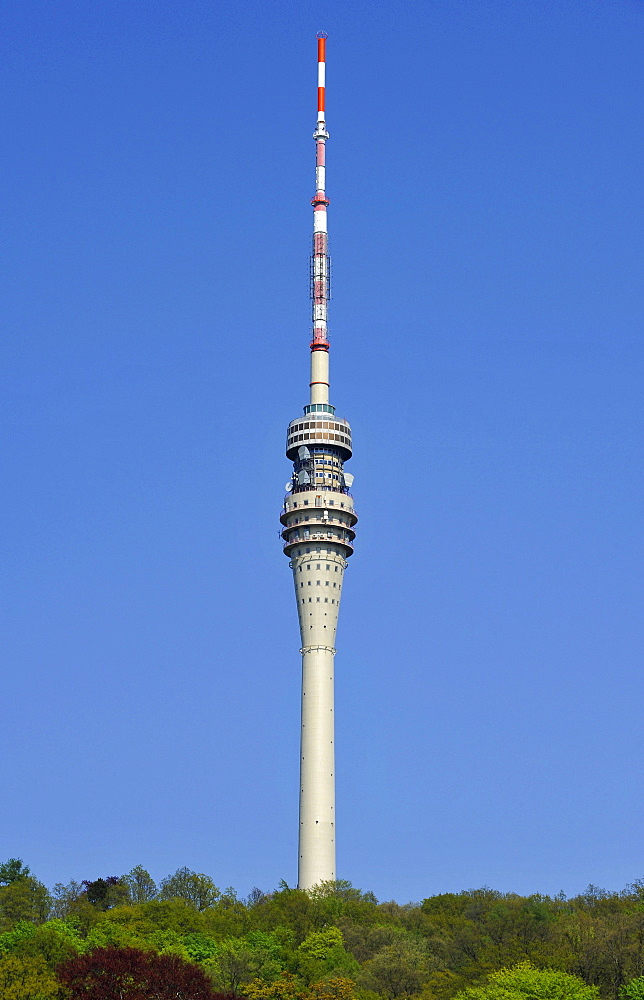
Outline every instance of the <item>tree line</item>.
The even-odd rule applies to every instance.
[[[557,1000],[644,1000],[644,881],[637,881],[618,893],[591,886],[578,897],[506,894],[486,887],[431,896],[418,903],[383,902],[343,881],[324,883],[307,893],[282,884],[271,893],[255,889],[242,900],[232,888],[220,889],[210,877],[183,867],[157,884],[141,865],[122,876],[110,875],[46,888],[19,858],[0,863],[0,997],[4,1000],[112,1000],[207,1000],[224,997],[251,1000]]]

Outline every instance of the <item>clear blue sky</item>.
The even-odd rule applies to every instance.
[[[644,3],[633,0],[441,0],[433,2],[205,2],[201,0],[5,0],[1,13],[2,239],[2,550],[0,857],[21,856],[46,883],[118,874],[142,863],[157,879],[185,864],[243,892],[296,880],[300,647],[290,573],[278,539],[278,516],[289,468],[283,453],[285,427],[308,399],[308,263],[314,171],[315,33],[327,30],[330,228],[334,270],[332,400],[353,425],[359,534],[343,597],[337,656],[338,874],[383,899],[407,900],[485,884],[504,890],[577,893],[590,882],[615,889],[644,874],[641,479],[642,426]]]

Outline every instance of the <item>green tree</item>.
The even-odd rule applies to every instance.
[[[306,983],[321,980],[331,974],[350,976],[360,971],[360,966],[353,956],[345,951],[342,933],[339,928],[332,926],[323,930],[310,932],[300,945],[294,957],[294,969]]]
[[[5,954],[11,954],[15,953],[21,949],[24,942],[27,941],[35,935],[36,931],[36,927],[31,921],[18,921],[11,929],[0,934],[0,953]]]
[[[382,995],[390,1000],[410,994],[418,993],[431,974],[435,964],[425,942],[411,938],[400,937],[391,944],[386,946],[371,959],[365,963],[357,978],[359,984]]]
[[[59,995],[60,985],[54,974],[48,969],[44,959],[38,956],[32,957],[22,957],[14,955],[0,956],[0,995],[3,1000],[52,1000]]]
[[[26,877],[30,875],[30,869],[24,865],[21,859],[11,858],[0,864],[0,885],[8,885],[20,878]]]
[[[51,907],[51,898],[48,891],[44,885],[30,876],[22,876],[0,887],[0,929],[8,929],[17,922],[23,920],[37,923],[44,922],[49,914]]]
[[[52,902],[51,912],[53,917],[62,920],[67,919],[74,910],[74,906],[84,893],[84,888],[82,884],[72,880],[66,885],[59,883],[55,884],[51,892]]]
[[[244,938],[253,955],[253,966],[255,974],[267,982],[273,981],[285,970],[287,957],[292,951],[292,933],[286,928],[282,928],[270,933],[259,931],[250,931]]]
[[[303,1000],[307,995],[308,991],[298,979],[291,972],[283,972],[280,977],[269,984],[257,979],[245,985],[244,992],[248,1000]]]
[[[306,892],[314,904],[313,909],[316,925],[321,928],[331,923],[336,923],[343,917],[360,921],[367,921],[375,916],[377,901],[375,896],[370,892],[363,893],[360,889],[355,888],[349,880],[328,880],[320,883]]]
[[[367,901],[376,904],[377,900],[372,892],[368,892],[364,893],[346,879],[322,881],[307,891],[310,898],[317,900],[322,899],[332,899],[341,900],[345,902],[354,901]]]
[[[180,934],[175,931],[160,929],[144,937],[140,946],[147,950],[152,950],[158,954],[167,955],[176,955],[187,961],[192,961],[186,943],[185,936]]]
[[[623,1000],[644,1000],[644,976],[640,976],[632,980],[621,988],[620,993],[620,997]]]
[[[355,1000],[356,992],[356,988],[355,984],[352,980],[345,977],[334,977],[311,985],[309,989],[309,1000]]]
[[[268,984],[278,979],[284,971],[285,961],[285,949],[275,934],[253,931],[240,938],[229,938],[218,944],[214,954],[207,964],[206,968],[216,988],[224,992],[236,993],[240,990],[245,993],[245,985],[254,980]]]
[[[272,931],[280,927],[287,928],[292,932],[296,944],[301,943],[309,932],[315,929],[318,924],[315,903],[306,892],[296,889],[291,889],[283,883],[282,888],[273,894],[260,905],[252,907],[247,913],[252,929],[267,931]]]
[[[214,956],[208,963],[206,967],[216,989],[235,995],[242,984],[250,982],[253,978],[255,965],[253,952],[244,939],[230,938],[220,943]]]
[[[338,947],[343,948],[343,939],[341,931],[336,927],[330,927],[324,930],[309,933],[299,947],[300,952],[319,960],[326,960],[331,953]]]
[[[121,882],[127,886],[130,898],[133,903],[145,903],[155,898],[157,894],[157,886],[149,873],[141,866],[136,866],[127,874],[122,877]]]
[[[182,941],[190,961],[201,963],[207,962],[216,955],[218,948],[216,941],[211,937],[203,933],[192,933],[183,936]]]
[[[32,924],[22,923],[17,924],[12,933],[16,937],[11,952],[22,957],[40,957],[44,959],[49,968],[53,970],[58,964],[71,958],[83,949],[83,941],[73,927],[57,919],[52,919],[43,924],[36,926]],[[30,932],[26,933],[28,927]]]
[[[243,988],[248,1000],[356,1000],[356,989],[355,984],[352,980],[345,977],[335,977],[307,986],[303,985],[297,978],[290,973],[286,972],[269,984],[255,980]],[[378,999],[374,994],[374,1000]]]
[[[112,911],[104,915],[92,925],[87,932],[84,941],[84,951],[92,951],[96,949],[117,948],[137,948],[145,950],[142,937],[130,926],[122,922],[111,919]]]
[[[404,935],[402,928],[392,925],[378,925],[350,923],[343,920],[340,924],[344,940],[345,947],[354,957],[361,964],[367,961],[386,946],[391,944],[399,937]]]
[[[520,962],[512,968],[505,968],[490,974],[486,983],[469,987],[457,994],[454,1000],[598,1000],[599,994],[597,987],[588,985],[576,976],[552,969],[538,969],[529,962]]]
[[[177,870],[174,875],[166,877],[161,883],[159,895],[160,900],[182,899],[200,911],[212,906],[221,898],[221,891],[208,876],[191,871],[186,866]]]
[[[109,912],[109,919],[120,922],[135,929],[137,934],[144,935],[159,930],[172,930],[180,934],[209,933],[209,929],[205,925],[205,919],[212,911],[201,913],[183,899],[175,898],[163,901],[156,899],[144,904],[116,908]]]

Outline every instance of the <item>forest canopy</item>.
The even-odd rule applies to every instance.
[[[636,881],[620,892],[590,887],[578,897],[506,894],[486,887],[436,895],[415,903],[382,902],[346,881],[327,882],[306,893],[282,883],[274,892],[255,889],[244,899],[231,888],[220,888],[210,876],[182,867],[157,883],[140,865],[123,875],[108,874],[47,888],[19,858],[0,863],[0,996],[5,1000],[73,1000],[77,996],[201,1000],[212,997],[242,997],[253,1000],[557,1000],[644,1000],[644,881]]]

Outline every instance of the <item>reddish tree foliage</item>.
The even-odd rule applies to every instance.
[[[69,960],[56,969],[60,982],[69,989],[70,1000],[153,1000],[214,1000],[215,996],[208,979],[199,967],[173,955],[160,955],[131,948],[98,948],[92,952]]]

